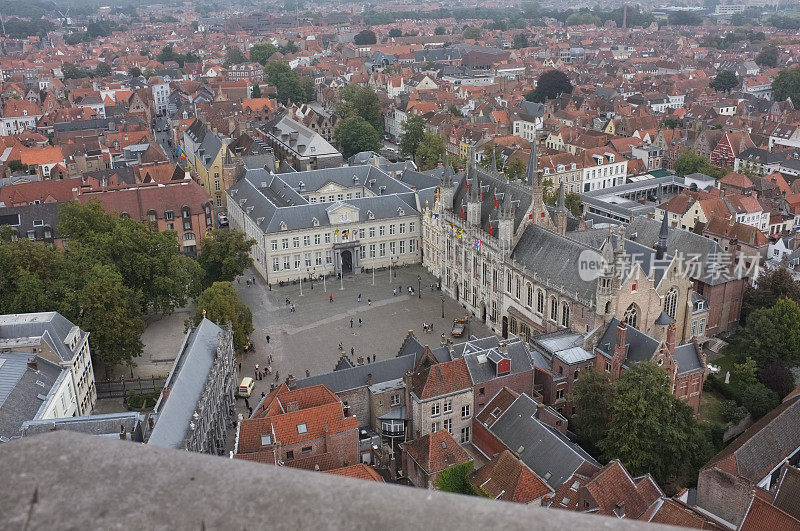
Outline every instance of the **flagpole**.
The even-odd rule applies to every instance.
[[[372,284],[374,287],[375,283],[375,257],[373,254],[372,260],[373,264],[372,273]]]
[[[300,296],[303,296],[302,283],[302,273],[300,267],[298,267],[298,271],[300,280]]]

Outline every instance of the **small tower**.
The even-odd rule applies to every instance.
[[[497,175],[498,173],[497,163],[496,156],[496,152],[494,148],[493,148],[490,171],[492,175]]]
[[[502,202],[497,210],[498,219],[497,224],[498,225],[497,236],[503,255],[507,256],[511,252],[514,238],[514,208],[511,194],[505,193]]]
[[[452,211],[454,206],[453,204],[454,198],[454,173],[449,164],[445,165],[442,180],[440,187],[440,199],[442,210],[448,210]]]
[[[526,173],[525,181],[531,188],[532,195],[530,205],[526,213],[524,224],[520,224],[519,231],[523,230],[526,224],[535,224],[556,233],[556,228],[548,212],[543,198],[544,188],[542,179],[538,169],[538,161],[536,145],[536,135],[534,132],[534,137],[531,147],[530,156]]]
[[[471,165],[467,180],[469,184],[469,190],[467,196],[467,221],[470,226],[479,227],[481,222],[481,185],[477,177],[477,171],[475,167]]]
[[[597,280],[596,295],[596,313],[603,317],[604,322],[608,322],[613,315],[613,300],[615,280],[615,274],[614,251],[610,230],[601,248],[602,264],[603,268]]]
[[[655,260],[662,260],[667,251],[667,241],[669,232],[668,217],[666,211],[663,216],[660,230],[658,239],[654,248],[656,252]]]
[[[565,191],[564,184],[563,182],[559,185],[557,202],[553,216],[553,222],[557,233],[563,236],[566,234],[567,226],[567,210],[565,204]]]

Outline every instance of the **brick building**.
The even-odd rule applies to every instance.
[[[403,458],[402,463],[403,475],[408,478],[414,486],[422,488],[433,488],[440,473],[448,468],[471,460],[468,454],[459,444],[447,430],[441,430],[434,433],[430,433],[403,445]]]
[[[355,416],[346,416],[342,402],[323,384],[291,391],[284,382],[261,401],[251,417],[241,421],[237,429],[237,442],[234,449],[234,457],[262,463],[314,470],[328,470],[358,464],[358,423]]]
[[[659,328],[657,337],[652,337],[614,318],[606,329],[595,348],[595,370],[608,372],[618,379],[633,364],[645,361],[653,362],[664,369],[669,376],[674,394],[693,408],[695,415],[699,413],[701,392],[705,376],[706,360],[695,340],[676,347],[677,334],[675,324],[664,312],[656,323]]]

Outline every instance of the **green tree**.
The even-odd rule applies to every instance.
[[[375,44],[377,43],[377,39],[375,34],[373,31],[365,29],[358,33],[354,37],[354,43],[359,46]]]
[[[543,103],[548,99],[552,99],[562,94],[571,94],[574,87],[565,73],[557,70],[550,70],[541,74],[538,79],[536,89],[524,95],[528,101],[533,101]]]
[[[451,466],[440,473],[434,485],[437,490],[458,494],[469,495],[484,495],[479,488],[477,488],[471,483],[470,478],[474,468],[474,462],[470,460],[466,462]]]
[[[788,298],[800,303],[800,282],[796,281],[785,267],[781,266],[772,270],[763,271],[758,277],[757,286],[753,287],[748,284],[744,293],[740,321],[746,323],[750,313],[760,308],[770,308],[781,298]]]
[[[23,164],[20,160],[11,160],[8,164],[8,169],[12,172],[27,172],[29,168],[27,164]]]
[[[95,264],[88,274],[85,284],[77,296],[77,312],[68,316],[84,330],[90,331],[89,341],[92,352],[107,368],[122,364],[133,365],[135,358],[141,355],[143,346],[141,340],[141,335],[146,325],[141,317],[135,293],[124,286],[122,276],[110,265]]]
[[[525,173],[526,169],[525,165],[522,161],[517,158],[514,158],[507,163],[504,169],[504,172],[509,179],[513,179],[516,178],[520,179],[524,178]]]
[[[713,81],[709,83],[710,87],[718,91],[728,93],[739,84],[738,78],[733,71],[723,70],[718,72]]]
[[[779,53],[779,49],[773,45],[766,45],[755,58],[755,62],[760,66],[770,68],[776,67],[778,63]]]
[[[681,126],[681,121],[677,118],[670,117],[665,119],[661,122],[661,126],[668,129],[674,129]]]
[[[368,122],[361,117],[356,115],[345,119],[338,123],[335,133],[335,139],[341,147],[345,157],[349,157],[357,153],[364,151],[379,151],[381,144],[381,137],[379,132]]]
[[[253,98],[261,98],[262,96],[260,86],[257,81],[252,87],[251,96]]]
[[[225,65],[236,65],[241,64],[247,62],[247,58],[238,46],[229,46],[226,51],[225,58]]]
[[[569,400],[577,407],[577,415],[573,418],[575,426],[573,430],[578,436],[579,444],[597,457],[599,453],[597,443],[603,439],[608,428],[609,410],[613,395],[613,385],[607,373],[590,369],[583,372],[573,386]]]
[[[424,136],[425,130],[425,126],[423,118],[420,115],[410,114],[402,126],[400,141],[401,155],[405,157],[412,156],[416,153],[418,147]]]
[[[452,115],[456,117],[462,117],[462,114],[460,110],[457,105],[453,104],[451,104],[448,109],[448,112]]]
[[[445,28],[442,26],[437,26],[434,31],[434,35],[440,36],[441,35],[445,35],[446,33],[446,28]]]
[[[512,43],[512,48],[517,49],[525,48],[529,46],[527,33],[519,33],[514,36]]]
[[[78,79],[87,78],[91,76],[91,74],[87,69],[78,68],[75,64],[68,62],[63,63],[61,68],[63,75],[65,79]]]
[[[463,30],[462,35],[464,39],[470,39],[477,40],[481,39],[481,33],[480,29],[474,26],[469,26]]]
[[[209,286],[216,282],[225,281],[229,282],[254,264],[250,252],[251,247],[255,244],[255,240],[246,238],[244,233],[233,230],[224,232],[214,229],[210,236],[204,237],[200,243],[200,251],[197,261],[204,273],[205,285]]]
[[[793,102],[800,102],[800,65],[791,68],[782,70],[775,78],[772,83],[773,94],[776,101],[784,101],[788,98],[791,98]]]
[[[251,46],[250,51],[250,60],[257,62],[263,66],[267,64],[267,62],[272,55],[278,51],[277,47],[270,43],[259,43]]]
[[[309,79],[300,76],[285,63],[277,61],[269,61],[264,69],[269,84],[276,87],[277,93],[277,100],[284,105],[290,101],[294,103],[306,103],[313,97],[313,82]]]
[[[215,282],[198,296],[195,302],[196,311],[194,317],[186,322],[187,326],[198,325],[202,320],[204,316],[218,325],[223,326],[232,323],[234,348],[241,350],[247,345],[249,334],[253,332],[252,317],[252,312],[238,297],[238,295],[231,282]]]
[[[371,124],[375,130],[379,132],[383,130],[383,117],[380,102],[375,91],[368,87],[362,87],[356,84],[350,84],[340,90],[340,101],[337,107],[337,113],[342,120],[354,116],[359,116]]]
[[[110,75],[112,70],[110,66],[104,62],[100,62],[96,67],[93,74],[96,77],[104,77]]]
[[[772,362],[776,362],[788,368],[796,366],[800,361],[800,305],[792,299],[786,298],[780,298],[772,307],[757,309],[748,316],[746,325],[742,332],[739,344],[740,351],[749,353],[761,368]]]
[[[669,24],[675,26],[675,25],[696,26],[702,25],[703,21],[702,16],[695,12],[679,11],[668,14],[668,18]]]
[[[398,28],[393,28],[389,30],[388,35],[390,37],[395,38],[400,37],[402,36],[402,32],[403,31]]]
[[[428,170],[437,166],[439,161],[443,159],[445,151],[444,139],[440,136],[429,132],[425,132],[422,139],[419,143],[415,152],[415,160],[418,166],[423,170]]]
[[[699,155],[696,151],[687,148],[683,150],[674,163],[675,172],[682,177],[694,173],[708,173],[711,169],[710,161],[706,158]]]
[[[790,393],[795,387],[794,377],[789,369],[776,362],[772,362],[759,369],[758,376],[759,381],[765,385],[769,389],[776,393],[780,397],[784,397]]]
[[[635,476],[650,472],[658,482],[663,484],[673,479],[690,477],[704,460],[709,452],[707,440],[696,420],[690,407],[671,393],[669,376],[663,369],[650,362],[640,362],[628,369],[618,381],[610,409],[611,417],[606,435],[599,444],[606,461],[619,458],[630,473]]]

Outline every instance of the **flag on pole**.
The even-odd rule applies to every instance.
[[[476,239],[474,243],[476,251],[479,252],[481,251],[481,241],[478,239]]]

